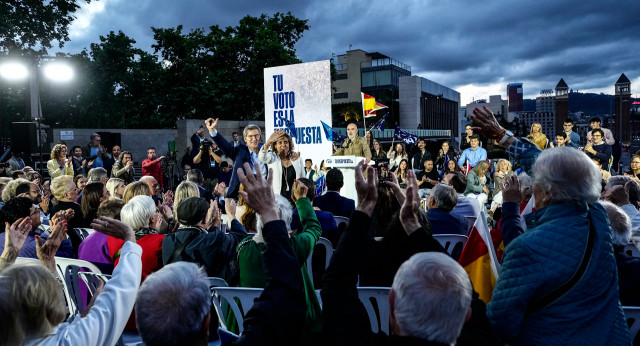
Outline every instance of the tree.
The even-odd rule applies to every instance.
[[[40,55],[46,55],[47,49],[52,48],[52,41],[58,41],[60,49],[68,39],[68,26],[75,19],[74,14],[78,9],[80,1],[89,4],[92,0],[57,0],[53,1],[33,0],[5,0],[0,3],[0,11],[2,19],[0,23],[0,47],[12,54],[29,53],[36,53]]]

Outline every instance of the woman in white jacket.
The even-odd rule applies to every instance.
[[[398,168],[400,163],[403,159],[408,161],[408,157],[403,144],[398,142],[395,146],[395,151],[393,144],[390,148],[386,156],[390,159],[389,166],[389,170],[393,172]]]
[[[300,178],[304,178],[304,162],[300,157],[300,153],[293,152],[294,146],[293,141],[289,134],[282,130],[273,133],[262,147],[258,156],[260,160],[273,170],[273,188],[274,194],[279,194],[291,201],[291,194],[294,180]]]

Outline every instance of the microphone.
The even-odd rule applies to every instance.
[[[344,149],[349,148],[349,147],[351,143],[351,139],[347,139],[346,146],[346,148],[343,144],[343,147]]]

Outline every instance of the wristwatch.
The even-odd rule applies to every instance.
[[[497,139],[499,145],[503,145],[508,139],[514,136],[514,135],[511,131],[507,130],[502,134],[502,136],[501,137]]]

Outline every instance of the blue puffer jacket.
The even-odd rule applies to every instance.
[[[487,307],[487,314],[495,330],[499,333],[512,345],[630,345],[630,337],[623,311],[619,302],[617,271],[610,237],[609,222],[605,211],[599,204],[573,203],[551,204],[526,216],[528,231],[514,239],[506,248],[501,271],[491,301]],[[566,294],[555,302],[530,314],[526,314],[528,304],[556,289],[572,277],[579,265],[586,247],[589,228],[589,215],[593,221],[597,234],[590,262],[581,280]]]

